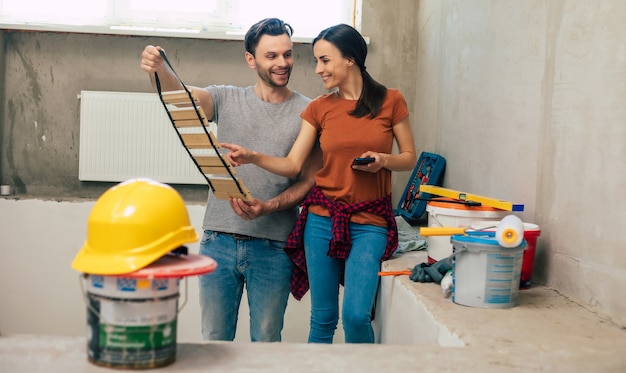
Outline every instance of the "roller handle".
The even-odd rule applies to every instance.
[[[461,227],[420,227],[420,236],[444,236],[460,234],[465,234],[467,228]]]

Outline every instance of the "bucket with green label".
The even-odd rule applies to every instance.
[[[186,300],[179,306],[179,288],[180,280],[187,277],[211,273],[218,264],[211,258],[203,255],[191,254],[179,256],[168,254],[146,267],[134,272],[115,276],[85,273],[81,275],[81,286],[87,307],[87,357],[90,362],[99,366],[121,369],[148,369],[162,367],[172,363],[176,360],[177,338],[177,317]]]
[[[113,368],[134,369],[144,369],[160,367],[170,364],[175,360],[176,352],[177,319],[179,290],[179,278],[149,279],[92,275],[87,275],[88,325],[88,359],[94,364]]]

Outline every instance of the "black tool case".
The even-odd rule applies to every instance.
[[[422,152],[419,158],[395,211],[395,216],[401,216],[408,222],[413,225],[418,225],[426,208],[427,202],[432,196],[427,193],[419,193],[419,185],[429,185],[442,186],[443,179],[446,161],[443,157],[437,154],[426,152]]]

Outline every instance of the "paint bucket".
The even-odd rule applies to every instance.
[[[509,308],[516,305],[518,296],[523,252],[527,245],[524,239],[519,246],[512,248],[507,248],[500,246],[495,238],[495,232],[468,232],[467,235],[455,235],[450,238],[454,250],[453,271],[452,302],[471,307],[486,308]]]
[[[165,366],[175,361],[176,351],[177,321],[179,290],[179,278],[149,279],[95,275],[87,275],[88,331],[88,360],[97,365],[113,368],[134,369],[147,369]]]
[[[512,213],[509,211],[502,210],[484,206],[469,206],[454,202],[450,199],[436,199],[428,202],[426,209],[428,213],[428,227],[468,227],[478,225],[487,226],[482,223],[492,222],[494,226],[503,218]],[[451,255],[453,250],[449,236],[426,236],[428,247],[428,263],[432,264]]]
[[[530,223],[524,223],[524,238],[527,242],[527,246],[523,256],[520,281],[520,289],[526,289],[530,287],[532,282],[532,275],[536,250],[536,243],[541,231],[538,225]]]
[[[536,243],[541,231],[538,225],[524,222],[524,232],[523,236],[527,244],[523,254],[522,265],[519,289],[526,289],[530,287],[532,282],[532,274],[534,265],[534,261],[536,253]],[[496,231],[493,229],[488,229],[488,231]]]
[[[179,256],[168,254],[146,267],[128,274],[113,276],[93,274],[81,274],[81,285],[87,306],[87,340],[88,360],[95,365],[120,369],[148,369],[162,367],[173,363],[176,358],[177,336],[177,317],[184,304],[178,306],[180,278],[208,273],[216,269],[217,263],[210,257],[194,254]]]

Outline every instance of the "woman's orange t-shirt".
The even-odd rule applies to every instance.
[[[386,97],[378,117],[371,119],[367,116],[356,118],[347,114],[354,109],[357,101],[343,99],[336,93],[324,94],[311,101],[302,114],[302,118],[313,125],[318,132],[320,145],[323,155],[323,166],[316,174],[316,184],[329,200],[342,202],[348,204],[365,201],[372,201],[391,194],[391,171],[384,168],[375,173],[353,170],[351,166],[353,159],[368,151],[391,153],[394,139],[393,126],[409,115],[405,99],[397,89],[388,89]],[[359,212],[352,215],[351,222],[387,226],[385,218],[364,212]],[[315,205],[310,207],[310,212],[323,216],[329,216],[328,211],[323,207]]]

